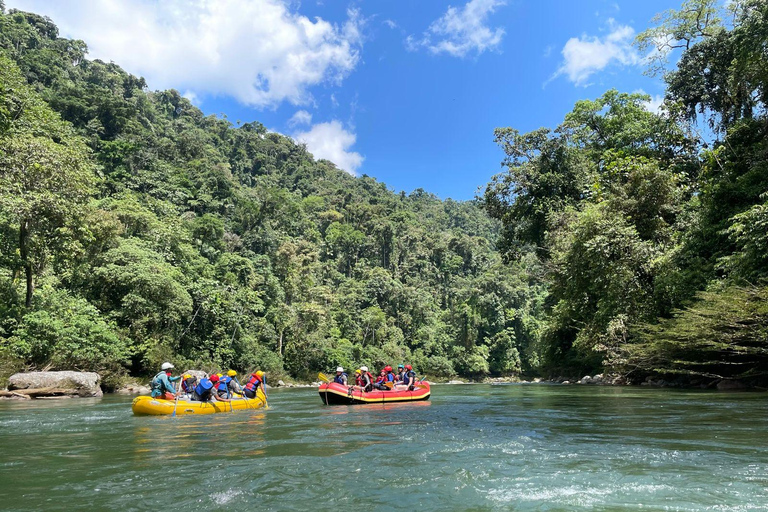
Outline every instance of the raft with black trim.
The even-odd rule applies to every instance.
[[[358,389],[355,389],[333,382],[321,384],[318,389],[321,398],[324,404],[329,405],[372,404],[418,401],[428,400],[430,396],[430,386],[428,382],[418,382],[412,391],[405,390],[389,390],[385,391],[375,390],[365,393]]]
[[[259,389],[257,397],[252,399],[240,398],[236,398],[229,402],[203,402],[188,400],[178,400],[178,406],[174,400],[166,400],[153,398],[150,396],[139,396],[134,399],[132,405],[132,410],[135,415],[172,415],[175,408],[176,415],[191,414],[208,414],[230,412],[247,409],[257,409],[262,408],[265,404],[263,392]]]

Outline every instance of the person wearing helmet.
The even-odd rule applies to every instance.
[[[183,379],[181,383],[181,388],[184,393],[188,394],[192,393],[197,383],[197,378],[188,373],[183,375]]]
[[[387,388],[385,384],[386,380],[386,376],[387,374],[385,369],[381,369],[379,374],[376,378],[376,379],[374,383],[374,388],[380,390],[386,390]]]
[[[386,373],[385,383],[393,383],[388,386],[388,389],[391,389],[391,387],[394,383],[396,379],[395,378],[392,367],[388,365],[384,369]]]
[[[360,366],[361,374],[361,383],[360,387],[363,392],[368,392],[372,390],[374,386],[374,379],[372,375],[369,371],[367,366]]]
[[[405,372],[403,364],[399,364],[397,368],[398,368],[398,372],[395,376],[395,382],[400,383],[403,381],[404,373]]]
[[[261,387],[264,394],[266,397],[265,378],[265,373],[259,370],[254,373],[252,373],[250,377],[243,390],[244,395],[248,398],[256,398],[258,388]]]
[[[226,376],[230,378],[229,384],[230,396],[236,393],[238,394],[242,394],[242,387],[239,382],[237,378],[237,371],[229,369]]]
[[[357,369],[355,372],[355,385],[358,387],[363,388],[363,384],[362,371],[361,369]]]
[[[344,368],[342,366],[338,366],[336,370],[336,374],[333,380],[333,382],[344,385],[346,386],[348,382],[348,375],[344,372]]]
[[[416,373],[412,370],[412,366],[409,364],[404,367],[405,370],[402,384],[407,387],[407,389],[412,391],[414,387],[416,380]]]
[[[217,375],[218,379],[218,383],[216,387],[216,392],[217,398],[232,399],[232,392],[231,387],[232,381],[232,377],[218,373]]]
[[[177,395],[174,385],[171,383],[181,379],[180,375],[176,377],[171,377],[174,365],[169,362],[164,362],[161,366],[161,371],[151,380],[151,396],[154,398],[158,398],[168,400],[175,400]]]
[[[217,393],[217,388],[219,384],[219,378],[217,374],[213,374],[208,378],[201,379],[194,389],[192,395],[192,400],[204,402],[217,401],[229,402],[230,400],[225,397],[219,397]]]

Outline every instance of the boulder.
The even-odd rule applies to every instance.
[[[736,380],[728,379],[724,379],[719,381],[717,385],[718,390],[726,391],[739,390],[747,389],[747,386],[743,382]]]
[[[196,378],[197,378],[198,381],[204,378],[208,378],[208,373],[201,370],[189,369],[187,370],[186,370],[180,374],[182,376],[186,374],[189,374]]]
[[[593,380],[592,377],[587,375],[588,376],[584,376],[580,381],[579,379],[578,384],[591,384]]]
[[[284,381],[282,380],[278,380],[277,385],[279,387],[285,387],[286,385]]]
[[[460,380],[451,380],[446,383],[448,384],[463,384],[466,383]]]
[[[132,383],[126,385],[115,391],[115,393],[119,394],[132,395],[148,395],[151,391],[149,387],[136,383]]]
[[[571,384],[570,381],[566,380],[562,381],[563,386],[564,385],[568,385]]]
[[[103,393],[99,385],[100,377],[97,373],[91,372],[58,371],[40,372],[18,373],[9,377],[8,390],[35,397],[62,396],[101,397]]]

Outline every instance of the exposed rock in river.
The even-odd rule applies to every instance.
[[[101,397],[103,393],[99,385],[100,377],[97,373],[91,372],[56,371],[54,372],[40,372],[18,373],[10,377],[8,387],[8,393],[17,396],[33,398],[68,397]]]

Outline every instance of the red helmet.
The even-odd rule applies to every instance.
[[[410,370],[412,370],[412,366],[410,365],[405,365],[405,369]]]
[[[392,368],[391,366],[387,366],[383,369],[387,372],[392,372]]]
[[[209,377],[209,379],[210,381],[215,382],[219,381],[219,378],[217,374],[214,374]]]

